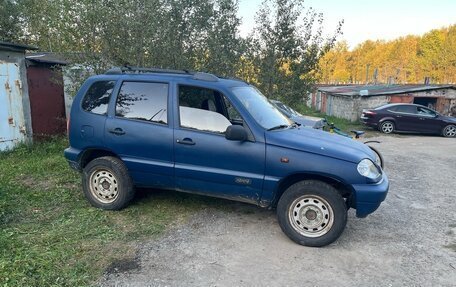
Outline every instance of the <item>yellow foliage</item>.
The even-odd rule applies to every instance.
[[[367,82],[388,83],[422,83],[425,77],[431,77],[433,83],[456,83],[456,24],[449,27],[433,30],[421,36],[410,35],[390,41],[374,41],[368,40],[360,44],[350,51],[346,42],[340,42],[320,59],[319,66],[320,70],[319,75],[321,82],[334,84],[341,83],[354,83],[359,84]]]

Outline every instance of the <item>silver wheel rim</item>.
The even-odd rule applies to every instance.
[[[117,198],[118,194],[118,181],[112,172],[106,169],[97,169],[91,174],[89,183],[90,187],[90,191],[94,197],[98,200],[103,203],[112,203]]]
[[[382,131],[385,133],[390,133],[392,132],[394,128],[392,123],[390,122],[386,122],[382,124]]]
[[[445,128],[445,136],[450,137],[455,137],[456,135],[456,126],[449,126]]]
[[[334,221],[334,214],[332,208],[326,200],[318,196],[312,195],[305,195],[294,200],[289,209],[289,219],[294,230],[306,237],[319,237],[328,233],[332,226]]]

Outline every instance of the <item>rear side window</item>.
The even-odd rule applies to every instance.
[[[403,105],[405,106],[397,106],[396,111],[397,112],[403,113],[416,114],[417,112],[416,107],[414,106],[407,106]]]
[[[88,90],[83,99],[82,104],[82,108],[86,111],[97,114],[106,114],[110,97],[112,92],[115,85],[115,81],[100,81],[92,84],[92,85]]]
[[[124,82],[120,90],[116,103],[116,116],[131,119],[147,121],[158,123],[167,124],[168,122],[167,116],[168,84],[162,83],[140,82]]]

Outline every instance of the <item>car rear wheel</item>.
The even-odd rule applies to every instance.
[[[126,206],[133,197],[134,195],[134,189],[133,184],[126,167],[120,159],[113,157],[107,156],[94,159],[83,169],[82,179],[84,195],[92,205],[96,207],[108,210],[118,210]]]
[[[444,137],[456,137],[456,125],[448,125],[443,129],[442,133]]]
[[[394,123],[390,121],[384,121],[380,126],[380,131],[386,134],[389,134],[393,132],[395,128]]]
[[[330,185],[320,181],[309,180],[299,182],[292,185],[286,190],[279,200],[277,208],[277,212],[279,224],[284,233],[292,240],[301,245],[307,246],[318,247],[327,245],[335,241],[342,233],[346,225],[347,219],[347,211],[345,201],[338,191]]]

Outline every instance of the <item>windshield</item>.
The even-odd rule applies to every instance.
[[[232,89],[232,90],[236,97],[240,100],[242,104],[248,111],[252,116],[258,124],[259,124],[264,128],[269,130],[278,127],[286,127],[290,126],[293,122],[291,121],[284,115],[273,105],[269,102],[265,96],[261,94],[258,90],[251,86],[245,87],[236,87]]]
[[[289,108],[291,112],[294,116],[304,116],[298,112],[290,107]]]

